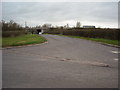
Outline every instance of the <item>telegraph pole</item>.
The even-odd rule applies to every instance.
[[[27,26],[27,22],[25,20],[25,29]]]

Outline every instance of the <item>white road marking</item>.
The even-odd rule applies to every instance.
[[[111,52],[116,54],[120,53],[119,51],[111,51]]]
[[[118,61],[119,59],[118,58],[114,58],[113,60]]]

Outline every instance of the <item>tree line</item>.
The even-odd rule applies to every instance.
[[[44,33],[59,34],[67,35],[78,36],[86,37],[95,38],[102,38],[116,40],[120,40],[120,36],[119,35],[120,29],[116,29],[104,28],[81,28],[81,23],[79,22],[76,23],[76,27],[69,28],[69,27],[68,23],[65,27],[56,27],[56,28],[51,26],[51,24],[45,24],[41,26],[31,27],[25,26],[27,27],[23,27],[17,23],[12,20],[8,21],[10,22],[5,22],[3,19],[1,23],[0,21],[1,24],[2,22],[2,37],[13,37],[26,34],[34,34],[38,33],[36,31],[37,28],[47,29],[47,32]]]
[[[2,24],[2,37],[13,37],[25,34],[27,34],[27,33],[26,29],[17,23],[12,20],[8,21],[10,22],[5,22],[3,19],[0,23]]]
[[[22,30],[21,31],[26,29],[24,28],[20,25],[12,20],[8,21],[10,22],[4,22],[6,21],[2,20],[2,29],[3,33],[5,31],[18,31]]]

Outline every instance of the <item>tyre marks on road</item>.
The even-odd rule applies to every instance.
[[[23,51],[25,52],[22,52],[23,55],[26,55],[33,56],[33,55],[37,57],[37,55],[40,59],[40,61],[42,61],[41,59],[48,59],[43,61],[53,61],[53,60],[58,61],[62,61],[72,63],[76,63],[89,65],[93,66],[104,67],[109,67],[111,66],[106,63],[93,61],[80,60],[72,58],[68,58],[64,57],[53,56],[41,55],[37,53],[38,54],[34,53],[32,53],[28,52],[30,53]],[[11,53],[15,53],[19,54],[20,53],[21,54],[21,52],[14,50],[8,51]],[[115,60],[117,60],[116,58]],[[49,59],[51,60],[48,60]]]

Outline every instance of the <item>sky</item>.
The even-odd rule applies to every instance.
[[[2,19],[6,21],[13,20],[23,26],[24,26],[26,20],[28,26],[31,26],[42,25],[46,23],[51,24],[54,26],[62,26],[68,24],[69,24],[70,27],[76,26],[76,22],[80,22],[82,26],[85,25],[93,25],[97,27],[106,28],[118,28],[118,2],[2,2]]]

